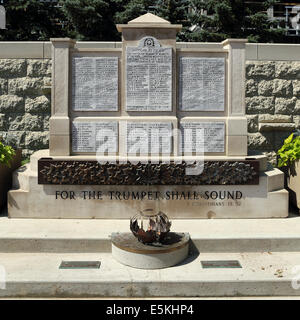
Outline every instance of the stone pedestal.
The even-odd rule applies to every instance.
[[[188,255],[190,238],[188,233],[178,233],[170,232],[163,244],[155,244],[147,245],[140,242],[134,237],[132,233],[113,233],[111,238],[112,242],[112,256],[118,261],[123,264],[134,268],[145,269],[160,269],[170,267],[180,263],[186,259]]]
[[[256,156],[260,163],[259,183],[252,185],[124,185],[48,185],[38,184],[38,159],[43,158],[49,158],[49,150],[43,150],[32,155],[30,163],[14,172],[13,181],[13,188],[8,194],[8,213],[10,217],[19,218],[69,218],[128,219],[141,210],[149,208],[166,213],[172,219],[243,218],[271,218],[288,217],[288,193],[284,188],[284,175],[279,169],[267,169],[266,156]],[[96,160],[93,156],[87,157],[71,156],[70,160]],[[132,192],[136,195],[147,192],[143,199],[134,198]],[[227,160],[245,160],[245,157],[226,157]],[[194,190],[199,195],[204,195],[204,197],[193,198]],[[55,160],[62,160],[66,157],[51,157]],[[162,196],[159,200],[155,198],[157,192]],[[221,159],[217,157],[210,157],[206,160]],[[128,199],[128,192],[132,194]],[[209,195],[209,198],[205,197],[205,193]],[[172,197],[172,192],[176,195]]]

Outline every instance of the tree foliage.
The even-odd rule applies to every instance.
[[[7,30],[0,30],[0,40],[34,40],[48,40],[52,37],[71,37],[79,40],[94,41],[115,41],[120,40],[120,35],[115,27],[116,23],[125,23],[147,12],[151,12],[175,24],[183,24],[183,31],[177,35],[179,41],[221,41],[227,38],[247,38],[253,42],[288,42],[283,29],[274,28],[274,22],[268,20],[266,12],[267,8],[279,0],[264,0],[245,5],[245,0],[130,0],[60,0],[55,4],[33,0],[11,0],[4,3],[7,11]]]
[[[118,36],[114,20],[114,15],[118,2],[102,0],[61,0],[60,3],[62,11],[66,18],[67,25],[66,27],[69,35],[73,38],[81,40],[93,40],[104,41],[115,40]]]
[[[11,0],[6,2],[5,3],[7,28],[6,30],[0,30],[0,40],[17,41],[34,41],[49,40],[50,37],[60,37],[65,35],[65,31],[62,24],[60,23],[64,18],[63,14],[60,9],[49,3],[41,2],[38,0]]]
[[[188,15],[187,15],[190,2],[189,0],[158,0],[156,4],[156,10],[157,15],[158,15],[169,21],[173,24],[180,24],[187,25],[188,23]]]
[[[151,12],[153,5],[156,2],[152,0],[126,0],[124,1],[119,1],[123,4],[119,7],[119,11],[115,13],[115,19],[116,23],[124,23],[124,24],[131,20],[136,18],[150,11]]]
[[[190,0],[192,11],[189,15],[188,19],[191,23],[191,28],[185,32],[186,41],[221,41],[227,38],[247,38],[253,42],[275,42],[284,41],[284,30],[280,28],[275,28],[274,23],[267,18],[266,9],[279,0],[269,0],[245,5],[245,1],[241,0],[222,0],[218,1],[212,0]]]

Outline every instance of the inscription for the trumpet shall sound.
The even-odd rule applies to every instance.
[[[225,152],[225,122],[183,122],[180,124],[181,130],[181,143],[179,144],[180,152],[185,154],[190,153],[216,152]]]
[[[179,70],[179,107],[181,111],[224,111],[225,81],[225,59],[223,58],[184,57],[180,57]]]
[[[127,128],[126,126],[127,136],[126,134],[127,139],[126,144],[127,150],[127,154],[135,155],[142,154],[171,154],[172,150],[172,123],[168,122],[127,122]]]
[[[102,121],[100,122],[73,122],[72,127],[72,152],[86,152],[109,153],[114,153],[118,152],[118,121]]]
[[[84,57],[73,57],[72,62],[72,109],[75,111],[118,111],[118,57]]]
[[[143,37],[137,47],[126,47],[126,111],[172,111],[172,49],[170,48],[161,47],[158,41],[152,37]]]

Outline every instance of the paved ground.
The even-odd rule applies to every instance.
[[[128,220],[102,220],[8,219],[4,209],[0,218],[0,278],[5,274],[6,290],[0,289],[0,297],[7,298],[12,297],[25,298],[36,297],[59,298],[104,298],[109,297],[130,298],[135,297],[143,299],[147,297],[192,298],[207,298],[246,299],[253,296],[259,299],[265,299],[272,295],[284,300],[290,297],[300,298],[300,216],[293,210],[289,218],[283,219],[173,220],[173,231],[189,231],[193,240],[192,249],[188,260],[174,267],[160,270],[144,270],[134,269],[120,264],[113,259],[110,252],[111,248],[110,235],[112,231],[128,231]],[[60,270],[59,266],[62,260],[101,260],[101,268],[93,270]],[[240,261],[242,269],[202,269],[201,260],[236,260]]]

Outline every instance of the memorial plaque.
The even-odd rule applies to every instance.
[[[126,146],[128,154],[171,154],[172,152],[172,123],[168,122],[127,122],[127,127],[126,129],[127,133],[126,138],[127,136]]]
[[[59,269],[99,269],[101,264],[101,262],[99,261],[62,261],[60,265]]]
[[[212,260],[210,261],[201,261],[202,267],[205,268],[243,268],[238,260]]]
[[[162,48],[157,40],[152,37],[145,37],[139,41],[138,47],[126,47],[126,111],[172,111],[172,48]]]
[[[118,121],[102,121],[100,122],[73,122],[72,127],[72,152],[87,152],[110,153],[114,153],[118,152]]]
[[[225,81],[225,58],[213,58],[191,57],[180,57],[179,70],[179,109],[182,111],[224,111]]]
[[[180,124],[181,132],[181,142],[179,145],[181,153],[191,153],[214,152],[225,152],[225,122],[183,122]]]
[[[73,57],[72,62],[72,109],[75,111],[118,111],[118,57],[88,57]]]
[[[96,160],[55,160],[51,158],[40,158],[38,161],[38,184],[59,185],[223,185],[259,185],[259,160],[227,161],[212,161],[208,160],[204,162],[203,171],[204,174],[186,175],[186,168],[194,169],[197,164],[193,165],[185,162],[176,163],[172,161],[150,163],[146,162],[133,163],[132,161],[124,163],[122,161],[114,163],[106,162],[101,164]],[[95,172],[102,173],[95,175]]]

